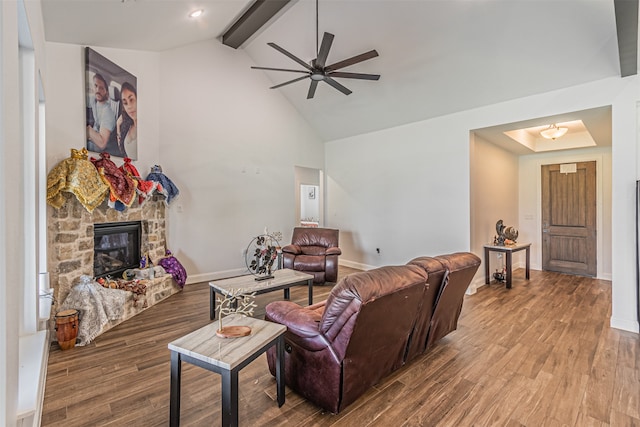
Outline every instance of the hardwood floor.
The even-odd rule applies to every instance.
[[[285,405],[280,409],[275,402],[275,380],[269,375],[264,354],[239,373],[240,424],[248,426],[285,425],[290,426],[494,426],[640,426],[640,339],[638,335],[610,328],[611,282],[532,270],[530,282],[521,279],[523,271],[515,271],[512,290],[496,284],[482,287],[475,295],[466,296],[458,330],[446,337],[427,353],[386,378],[338,416],[323,412],[288,389]],[[53,343],[49,360],[42,426],[168,426],[169,410],[169,353],[167,343],[210,322],[208,315],[208,284],[193,285],[102,335],[88,346],[62,351]],[[189,364],[183,364],[181,423],[186,426],[220,425],[220,376]],[[282,298],[281,292],[259,295],[257,316],[263,316],[266,303]],[[292,288],[291,299],[306,305],[307,287]],[[331,286],[315,286],[314,301],[324,300]],[[341,276],[356,270],[340,267]]]

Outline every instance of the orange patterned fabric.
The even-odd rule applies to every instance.
[[[141,206],[153,193],[157,188],[161,191],[161,187],[159,183],[152,181],[147,181],[142,179],[136,167],[132,164],[132,160],[126,156],[124,159],[124,164],[119,168],[125,173],[132,177],[137,183],[137,192],[139,196],[138,201]]]
[[[111,201],[119,201],[129,208],[133,202],[136,192],[137,182],[115,165],[110,159],[109,153],[103,152],[100,159],[90,158],[91,161],[97,169],[105,184],[107,184],[110,190],[110,197]]]

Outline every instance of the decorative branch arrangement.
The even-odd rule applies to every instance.
[[[222,317],[232,314],[242,314],[246,316],[253,316],[254,309],[257,305],[254,300],[256,293],[242,293],[242,289],[230,289],[228,293],[222,298],[217,298],[218,308],[219,328],[216,334],[222,337],[236,337],[249,335],[251,332],[251,328],[244,326],[222,326]],[[240,301],[240,305],[238,307],[238,301]]]

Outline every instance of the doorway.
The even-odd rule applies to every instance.
[[[323,201],[323,170],[296,166],[294,168],[295,181],[296,219],[296,226],[317,227],[322,227],[323,223],[323,212],[324,208]]]
[[[596,179],[596,161],[563,164],[541,165],[542,209],[542,270],[595,277],[597,274]]]

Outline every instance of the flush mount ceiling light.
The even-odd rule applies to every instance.
[[[189,15],[190,18],[196,18],[202,15],[204,11],[203,9],[197,9],[199,10],[192,11]]]
[[[557,124],[553,124],[548,126],[548,128],[541,131],[540,134],[543,138],[554,140],[561,137],[567,133],[568,129],[567,127],[558,127]]]

